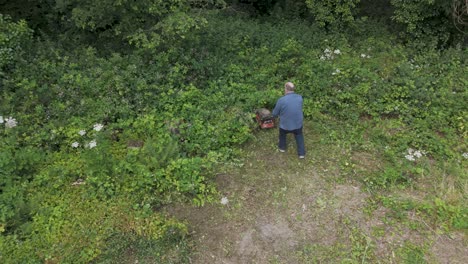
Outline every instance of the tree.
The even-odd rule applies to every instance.
[[[455,26],[460,32],[465,33],[468,26],[468,1],[466,0],[454,0],[452,3],[452,16],[453,22]]]
[[[315,21],[322,27],[331,27],[335,28],[348,25],[354,21],[354,17],[356,12],[356,7],[360,0],[305,0],[307,6],[314,17]]]
[[[192,29],[204,23],[203,19],[193,16],[189,13],[191,0],[141,0],[137,1],[131,0],[103,0],[99,1],[89,0],[64,0],[62,1],[53,1],[53,6],[57,15],[58,23],[64,24],[70,30],[78,30],[84,33],[90,33],[102,39],[114,39],[127,42],[142,48],[153,49],[157,47],[164,41],[173,41],[177,38],[182,38]],[[50,2],[53,0],[42,0]]]
[[[412,39],[418,39],[423,40],[434,46],[441,46],[459,41],[463,34],[460,34],[460,31],[466,31],[466,23],[468,15],[467,0],[415,0],[411,1],[401,0],[390,0],[395,9],[393,19],[397,22],[405,26],[405,34]]]
[[[10,17],[0,14],[0,78],[3,69],[14,64],[14,61],[18,59],[23,55],[24,51],[24,46],[31,40],[32,30],[28,27],[27,23],[23,20],[16,22],[12,22]]]

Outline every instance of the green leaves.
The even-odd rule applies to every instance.
[[[454,26],[455,24],[451,22],[455,17],[452,18],[452,8],[458,0],[449,1],[447,0],[417,0],[413,1],[395,0],[390,0],[395,9],[394,14],[392,18],[397,22],[405,26],[407,31],[402,33],[413,40],[408,43],[417,46],[426,46],[433,47],[444,46],[451,43],[448,42],[454,40],[459,41],[461,36]],[[414,41],[415,37],[418,41]]]
[[[203,18],[190,13],[190,1],[184,0],[171,0],[167,1],[155,0],[134,1],[126,0],[116,1],[110,0],[98,1],[89,1],[66,0],[51,3],[56,16],[49,16],[57,20],[52,23],[56,23],[65,29],[65,34],[80,34],[74,37],[81,39],[87,42],[95,40],[109,43],[90,43],[91,45],[101,47],[105,46],[120,47],[127,47],[118,43],[123,41],[144,50],[149,53],[157,53],[157,51],[169,47],[164,43],[172,43],[185,38],[187,33],[202,26],[206,22]]]
[[[360,0],[305,0],[306,4],[310,11],[313,15],[315,19],[321,27],[327,27],[335,29],[345,26],[350,25],[354,20],[355,9]]]
[[[10,17],[0,14],[0,78],[2,77],[3,73],[7,66],[13,66],[13,64],[16,60],[21,59],[21,57],[25,52],[25,45],[31,41],[32,34],[32,30],[29,28],[24,20],[21,20],[17,22],[12,22]]]
[[[284,81],[293,81],[304,97],[304,116],[319,123],[314,129],[333,145],[351,149],[357,146],[369,151],[379,141],[384,149],[381,157],[389,163],[388,167],[377,169],[364,181],[376,189],[389,189],[394,186],[405,187],[429,172],[423,165],[431,159],[461,159],[461,153],[466,153],[466,144],[460,144],[466,136],[466,49],[455,48],[445,51],[425,50],[424,54],[400,44],[379,25],[362,25],[362,32],[379,32],[363,40],[361,35],[329,33],[305,21],[288,20],[271,22],[241,18],[213,12],[190,13],[188,5],[201,6],[200,1],[65,1],[51,1],[62,16],[59,25],[68,25],[65,36],[35,40],[30,56],[22,57],[26,44],[31,40],[29,31],[23,22],[14,23],[1,16],[0,48],[3,52],[2,63],[0,116],[14,116],[18,123],[12,130],[0,125],[0,201],[0,252],[7,252],[12,259],[57,262],[90,262],[100,257],[107,239],[116,234],[138,240],[161,239],[167,230],[184,227],[155,213],[159,206],[177,201],[190,201],[198,206],[211,201],[216,191],[211,182],[215,165],[234,157],[237,147],[251,139],[255,125],[252,115],[257,108],[264,107],[271,109],[282,94]],[[318,12],[316,19],[331,28],[351,23],[356,1],[307,1]],[[445,218],[450,218],[454,225],[463,226],[464,211],[438,201],[437,212]],[[404,160],[408,147],[427,151],[429,156],[418,161]],[[348,158],[341,168],[345,173],[356,173]],[[81,41],[65,40],[70,36],[80,36]],[[102,131],[92,130],[95,124],[102,124]],[[338,120],[339,124],[331,128],[329,120]],[[132,45],[120,45],[128,40]]]

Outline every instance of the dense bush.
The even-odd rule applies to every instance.
[[[338,1],[318,0],[306,0],[307,6],[320,26],[330,26],[334,28],[343,27],[347,25],[349,26],[354,20],[355,17],[356,7],[360,0],[342,0]]]
[[[21,59],[24,54],[24,49],[29,43],[31,39],[32,31],[28,27],[24,20],[17,22],[12,22],[10,17],[0,14],[0,78],[4,73],[4,71],[13,66],[16,60]]]
[[[456,29],[457,23],[453,13],[453,8],[460,0],[418,0],[414,1],[390,0],[395,9],[393,17],[397,22],[405,26],[404,34],[407,34],[408,38],[417,39],[420,41],[410,44],[425,45],[434,47],[459,41],[459,39],[455,39],[460,32]]]
[[[433,159],[456,159],[466,152],[466,121],[467,50],[459,47],[438,51],[433,49],[417,50],[404,46],[380,24],[370,25],[363,21],[348,33],[329,33],[305,21],[295,19],[275,21],[249,19],[218,11],[200,11],[197,15],[206,25],[192,31],[193,20],[182,26],[172,20],[181,17],[168,15],[168,20],[158,20],[180,29],[166,33],[167,41],[150,40],[112,50],[92,41],[77,42],[73,45],[48,38],[31,39],[31,32],[24,22],[13,22],[1,15],[0,50],[1,73],[0,136],[0,260],[8,264],[15,261],[88,262],[97,260],[112,250],[106,247],[106,241],[115,237],[124,237],[153,245],[171,236],[184,237],[186,226],[158,214],[157,208],[175,201],[190,201],[197,205],[212,201],[216,192],[211,181],[214,165],[233,157],[234,149],[250,139],[255,125],[251,115],[257,107],[273,107],[285,81],[293,81],[304,98],[304,112],[307,119],[314,120],[320,115],[330,116],[352,126],[363,119],[387,120],[396,126],[394,134],[376,133],[372,139],[389,145],[388,155],[393,157],[409,148],[422,149]],[[118,29],[128,22],[125,18],[116,24],[99,16],[97,10],[65,6],[74,23],[89,32],[76,33],[82,37],[90,34],[96,39],[121,40]],[[408,183],[412,178],[399,172],[409,168],[395,157],[394,167],[385,169],[379,178],[367,178],[369,183],[384,188],[392,185]],[[116,3],[107,11],[124,16]],[[129,35],[139,31],[130,30],[123,34],[128,41]],[[127,19],[132,20],[136,14],[132,12]]]

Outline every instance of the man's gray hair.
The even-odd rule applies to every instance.
[[[294,91],[295,89],[295,87],[293,83],[291,82],[287,82],[285,85],[285,89],[288,91]]]

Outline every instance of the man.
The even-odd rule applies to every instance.
[[[280,120],[279,129],[279,142],[278,146],[280,152],[285,152],[287,144],[286,143],[286,136],[289,132],[294,134],[297,146],[297,152],[300,159],[305,158],[305,152],[304,139],[302,131],[303,125],[303,99],[301,95],[295,93],[295,87],[293,83],[287,82],[285,85],[285,95],[278,99],[278,100],[272,114],[275,117],[279,116]]]

